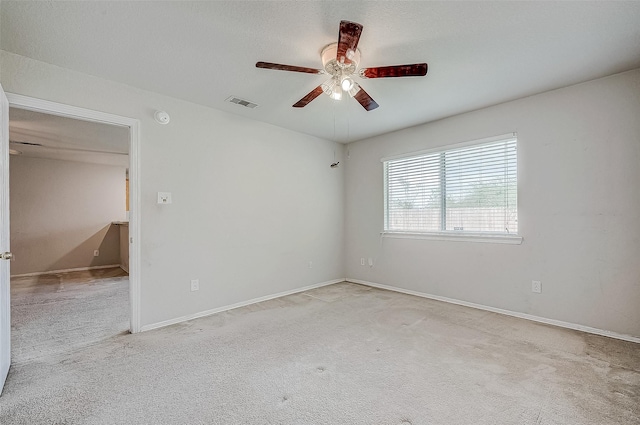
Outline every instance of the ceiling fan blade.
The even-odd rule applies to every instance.
[[[315,74],[321,74],[325,71],[318,69],[287,65],[273,63],[263,62],[257,62],[256,65],[257,68],[271,69],[276,70],[289,71],[306,73]]]
[[[44,146],[40,143],[28,142],[18,141],[14,141],[10,140],[10,143],[13,144],[17,144],[29,146],[35,146],[39,147]]]
[[[321,94],[323,93],[322,87],[318,86],[305,96],[293,105],[291,106],[298,108],[304,107]]]
[[[367,92],[358,84],[354,82],[354,88],[350,91],[356,93],[352,96],[368,111],[370,111],[379,107],[379,106]]]
[[[397,77],[420,76],[426,75],[429,66],[425,63],[420,63],[416,64],[401,65],[360,69],[359,75],[364,78],[378,78]]]
[[[346,64],[350,64],[357,47],[363,27],[362,25],[354,22],[346,21],[341,21],[338,42],[336,59],[338,63],[344,62]]]

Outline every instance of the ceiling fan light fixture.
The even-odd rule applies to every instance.
[[[341,100],[342,98],[342,94],[343,90],[342,90],[341,86],[336,84],[334,89],[330,97],[335,100]]]
[[[353,87],[354,86],[354,82],[352,78],[348,76],[344,77],[343,76],[341,83],[341,88],[345,91],[349,92]]]
[[[331,96],[332,93],[335,86],[335,80],[332,78],[326,81],[327,82],[322,83],[321,87],[324,93],[330,96]]]
[[[340,100],[342,97],[342,93],[343,91],[336,77],[331,79],[327,81],[321,85],[322,91],[330,97],[335,100]]]
[[[361,88],[360,88],[359,84],[358,84],[354,82],[351,88],[348,92],[351,97],[355,97],[355,95],[359,92]]]

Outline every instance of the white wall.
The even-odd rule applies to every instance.
[[[350,159],[346,160],[346,270],[349,278],[377,283],[640,337],[640,91],[640,69],[625,73],[491,107],[420,126],[349,144]],[[383,227],[383,175],[379,158],[512,132],[518,132],[519,200],[519,230],[525,241],[519,245],[380,238]],[[542,294],[531,293],[531,280],[542,280]],[[360,257],[374,257],[374,267],[360,266]]]
[[[327,141],[235,115],[149,92],[50,65],[3,51],[1,55],[2,84],[6,91],[138,119],[141,123],[140,170],[141,198],[141,326],[148,325],[251,299],[343,277],[344,168],[330,169],[336,150],[336,160],[342,160],[343,147]],[[171,116],[170,124],[161,126],[152,119],[156,109],[166,110]],[[156,205],[157,191],[173,192],[173,205]],[[200,278],[200,291],[190,293],[190,279]]]
[[[110,222],[125,220],[125,192],[126,169],[121,167],[17,156],[11,156],[10,163],[11,248],[15,258],[11,265],[11,274],[18,274],[95,266],[119,264],[119,229]],[[94,257],[94,250],[99,250],[99,257]]]
[[[141,232],[142,326],[345,276],[349,277],[589,326],[640,337],[640,237],[640,192],[637,187],[640,176],[640,74],[638,70],[515,101],[348,145],[350,160],[343,159],[343,146],[234,115],[137,89],[1,51],[1,82],[6,91],[140,119],[141,125]],[[382,238],[382,157],[511,132],[519,132],[519,227],[524,240],[523,245],[509,245]],[[156,125],[152,114],[157,108],[170,112],[172,119],[168,126]],[[172,191],[174,204],[161,206],[155,203],[157,191]],[[531,279],[542,280],[543,294],[531,294]],[[189,292],[189,279],[200,278],[200,292]],[[375,267],[360,266],[360,257],[374,257]],[[335,150],[342,167],[331,170]]]

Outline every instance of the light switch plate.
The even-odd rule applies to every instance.
[[[172,203],[172,199],[171,194],[170,192],[158,192],[158,196],[157,203],[160,204],[170,204]]]

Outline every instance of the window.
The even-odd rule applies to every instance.
[[[456,146],[448,150],[430,151],[408,156],[383,159],[385,190],[385,232],[450,235],[517,235],[517,139],[515,133]]]

